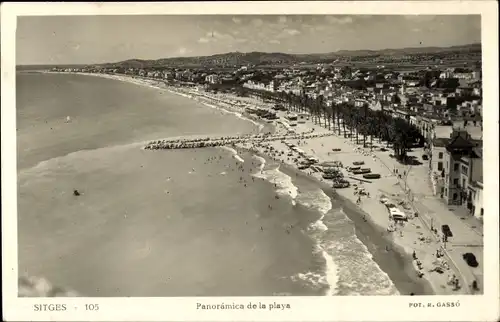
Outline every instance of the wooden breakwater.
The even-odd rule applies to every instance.
[[[144,149],[150,150],[171,149],[182,149],[216,147],[247,143],[252,143],[256,144],[266,142],[291,140],[295,139],[299,140],[330,136],[335,135],[332,133],[310,133],[306,134],[297,134],[275,135],[264,134],[235,136],[214,137],[210,137],[191,139],[167,139],[151,141],[145,145]]]

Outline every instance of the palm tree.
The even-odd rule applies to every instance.
[[[321,118],[324,111],[323,101],[323,97],[322,95],[318,95],[315,100],[315,110],[317,114],[317,120],[320,126],[321,126]],[[326,121],[325,124],[326,126]]]
[[[366,136],[368,133],[368,124],[369,126],[368,119],[368,105],[366,104],[364,104],[361,110],[362,110],[361,118],[362,116],[361,125],[361,129],[360,127],[363,137],[363,148],[367,147],[366,146]]]
[[[337,122],[338,135],[342,134],[341,133],[341,131],[340,122],[344,107],[345,106],[341,105],[335,104],[335,105],[334,109],[336,110]],[[345,125],[344,127],[344,138],[345,136]]]
[[[328,130],[330,130],[332,129],[331,126],[332,123],[330,122],[332,121],[333,109],[332,110],[331,106],[325,106],[325,118],[327,118],[328,122]],[[326,120],[325,121],[326,123]]]
[[[343,135],[345,139],[346,136],[346,127],[348,115],[349,108],[347,104],[342,104],[340,107],[340,111],[339,118],[338,120],[342,119]]]

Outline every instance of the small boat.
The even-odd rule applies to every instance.
[[[71,121],[71,120],[70,116],[67,116],[66,119],[66,123],[70,123]]]
[[[363,178],[368,179],[378,179],[382,176],[380,174],[372,173],[366,173],[368,174],[363,174]]]
[[[353,174],[367,174],[371,172],[371,169],[369,168],[360,168],[362,169],[357,169],[352,171]]]
[[[341,189],[350,187],[350,182],[346,180],[342,179],[340,179],[333,182],[333,188],[337,189]]]

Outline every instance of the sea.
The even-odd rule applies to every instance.
[[[54,285],[88,297],[153,296],[263,296],[398,295],[399,291],[386,273],[377,265],[367,247],[357,237],[354,223],[347,217],[341,200],[329,197],[314,181],[285,170],[272,160],[230,148],[214,148],[152,151],[142,149],[145,141],[179,136],[202,135],[219,136],[254,133],[270,130],[268,125],[259,125],[237,114],[231,114],[161,89],[86,75],[17,73],[18,252],[19,274],[44,278]],[[80,196],[74,196],[73,190],[79,190]]]

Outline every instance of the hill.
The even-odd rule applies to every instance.
[[[342,50],[328,53],[308,54],[289,54],[277,52],[250,52],[246,53],[238,52],[232,52],[207,56],[181,57],[164,58],[155,60],[150,60],[132,59],[124,61],[112,63],[98,64],[98,66],[104,67],[119,68],[177,67],[191,67],[223,65],[227,66],[256,65],[289,65],[303,63],[307,63],[332,62],[338,59],[345,59],[355,61],[358,59],[369,59],[378,57],[383,58],[396,58],[411,55],[435,55],[481,53],[481,44],[472,44],[468,45],[447,47],[421,47],[394,49],[372,50]]]

